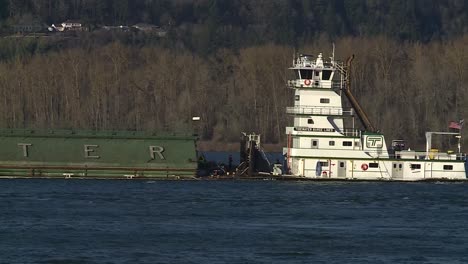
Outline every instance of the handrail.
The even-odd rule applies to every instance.
[[[345,112],[342,108],[320,107],[308,107],[297,106],[293,107],[287,107],[286,109],[286,113],[291,114],[299,114],[320,115],[352,115],[354,111],[350,110],[345,110]]]
[[[361,135],[361,131],[360,130],[352,129],[345,129],[340,132],[345,136],[358,137],[362,136]]]
[[[342,87],[342,83],[338,81],[331,81],[331,85],[330,82],[325,82],[324,86],[324,81],[318,80],[309,80],[311,84],[307,84],[303,81],[305,80],[298,79],[294,79],[296,80],[288,80],[287,83],[287,87],[290,88],[311,88],[332,89],[341,89]]]

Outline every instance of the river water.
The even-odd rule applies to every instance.
[[[458,183],[322,182],[240,181],[146,181],[124,180],[12,180],[0,180],[0,263],[49,263],[53,264],[84,263],[468,263],[468,184]]]

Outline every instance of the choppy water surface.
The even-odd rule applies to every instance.
[[[404,183],[336,183],[257,181],[204,181],[194,182],[60,180],[0,180],[0,263],[258,263],[468,263],[468,184]]]

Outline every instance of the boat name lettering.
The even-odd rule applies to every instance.
[[[155,158],[155,154],[157,154],[160,159],[162,160],[166,159],[165,158],[162,153],[164,150],[164,148],[160,146],[149,146],[150,154],[151,158],[154,160]]]
[[[319,128],[303,127],[296,127],[295,130],[298,131],[304,131],[321,132],[335,132],[335,129],[329,128]]]
[[[100,146],[98,145],[84,145],[84,150],[85,158],[99,159],[101,157],[96,155],[90,155],[96,150],[93,148],[97,148]]]
[[[84,157],[88,159],[98,159],[102,158],[98,155],[96,155],[97,148],[99,148],[99,145],[84,145]],[[164,157],[163,153],[165,150],[165,148],[161,146],[157,146],[151,145],[153,146],[149,146],[149,152],[151,159],[155,159],[158,158],[162,160],[165,160],[165,155]],[[23,157],[29,157],[29,151],[33,144],[29,143],[17,143],[18,147],[22,150]]]
[[[383,146],[383,137],[381,136],[368,136],[366,140],[366,144],[368,148],[382,148]]]
[[[18,143],[17,145],[21,147],[22,147],[23,152],[23,156],[26,157],[28,157],[28,147],[31,146],[32,146],[32,144],[26,143]]]

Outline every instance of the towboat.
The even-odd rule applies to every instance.
[[[392,140],[391,148],[387,148],[385,136],[376,129],[352,92],[351,87],[351,65],[354,56],[349,57],[345,63],[336,61],[333,55],[327,62],[321,54],[315,56],[300,54],[294,58],[292,68],[288,68],[295,73],[295,78],[287,82],[287,87],[294,90],[294,106],[286,108],[286,112],[293,116],[294,125],[286,127],[287,141],[287,146],[283,148],[283,154],[285,158],[285,174],[289,176],[312,179],[338,179],[377,180],[412,181],[429,180],[466,180],[466,155],[462,153],[460,145],[461,139],[462,121],[451,124],[452,131],[442,132],[426,132],[426,149],[422,151],[417,151],[407,148],[404,140]],[[442,135],[456,138],[458,142],[458,151],[442,151],[432,147],[432,135]],[[356,129],[354,120],[357,115],[364,128]],[[345,97],[352,107],[346,109],[342,107]]]

